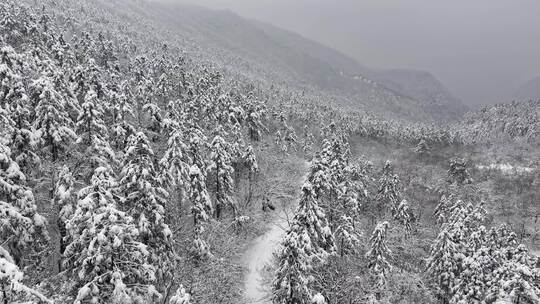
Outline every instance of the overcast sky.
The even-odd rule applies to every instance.
[[[470,104],[492,103],[504,101],[515,89],[526,81],[540,74],[540,0],[180,0],[212,8],[229,9],[245,17],[257,19],[298,33],[348,54],[364,65],[374,68],[411,68],[428,70],[441,80],[455,95]]]

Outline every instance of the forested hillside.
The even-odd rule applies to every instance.
[[[276,218],[282,215],[285,232],[272,260],[265,268],[266,303],[540,303],[540,263],[534,252],[539,246],[539,102],[500,105],[467,115],[463,121],[448,125],[426,123],[431,115],[415,100],[403,108],[401,97],[385,99],[389,90],[377,88],[369,79],[355,79],[374,92],[361,107],[351,99],[310,84],[296,82],[280,68],[273,70],[270,63],[243,59],[243,53],[205,44],[215,38],[199,30],[181,31],[173,24],[174,18],[153,2],[121,0],[5,0],[0,3],[0,294],[1,303],[255,303],[262,299],[250,299],[242,282],[247,270],[243,255],[257,236],[264,235]],[[388,100],[395,102],[390,112]]]

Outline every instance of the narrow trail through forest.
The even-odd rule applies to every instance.
[[[244,297],[247,304],[271,304],[271,288],[269,280],[265,276],[265,267],[271,263],[274,255],[289,226],[288,219],[295,207],[296,201],[298,193],[290,204],[293,204],[280,209],[267,224],[268,229],[265,233],[253,240],[251,245],[244,253],[243,258],[245,265],[248,270],[244,280]],[[307,177],[310,162],[306,162],[303,169],[305,173],[297,180],[299,194],[302,185]]]

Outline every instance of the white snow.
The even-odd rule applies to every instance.
[[[271,286],[265,285],[264,276],[264,267],[272,262],[273,256],[279,247],[280,243],[285,235],[286,231],[289,227],[285,211],[283,210],[276,215],[271,223],[268,231],[254,240],[249,248],[244,254],[243,259],[248,270],[244,283],[244,298],[251,304],[272,304],[271,293]],[[300,185],[307,179],[307,171],[310,166],[310,162],[305,162],[305,174],[297,180]]]
[[[245,289],[245,298],[249,300],[249,303],[271,303],[270,286],[265,286],[263,272],[265,266],[272,262],[273,255],[278,247],[280,242],[285,234],[288,224],[284,215],[276,217],[269,230],[264,234],[256,238],[249,250],[245,253],[244,258],[248,271],[246,276],[244,285]]]
[[[477,168],[481,170],[495,170],[500,171],[504,174],[508,175],[517,174],[521,174],[533,172],[535,168],[520,166],[514,166],[508,163],[503,163],[497,164],[493,163],[489,165],[478,165]]]

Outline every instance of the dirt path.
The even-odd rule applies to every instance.
[[[284,209],[280,209],[268,224],[268,230],[262,235],[253,240],[252,244],[244,254],[243,258],[248,271],[245,277],[244,286],[244,295],[247,304],[271,304],[271,288],[264,275],[264,268],[272,262],[273,255],[276,251],[288,228],[287,214],[291,215],[293,209],[289,210]],[[310,164],[306,161],[304,169],[304,173],[297,181],[298,191],[307,177],[307,172]]]

